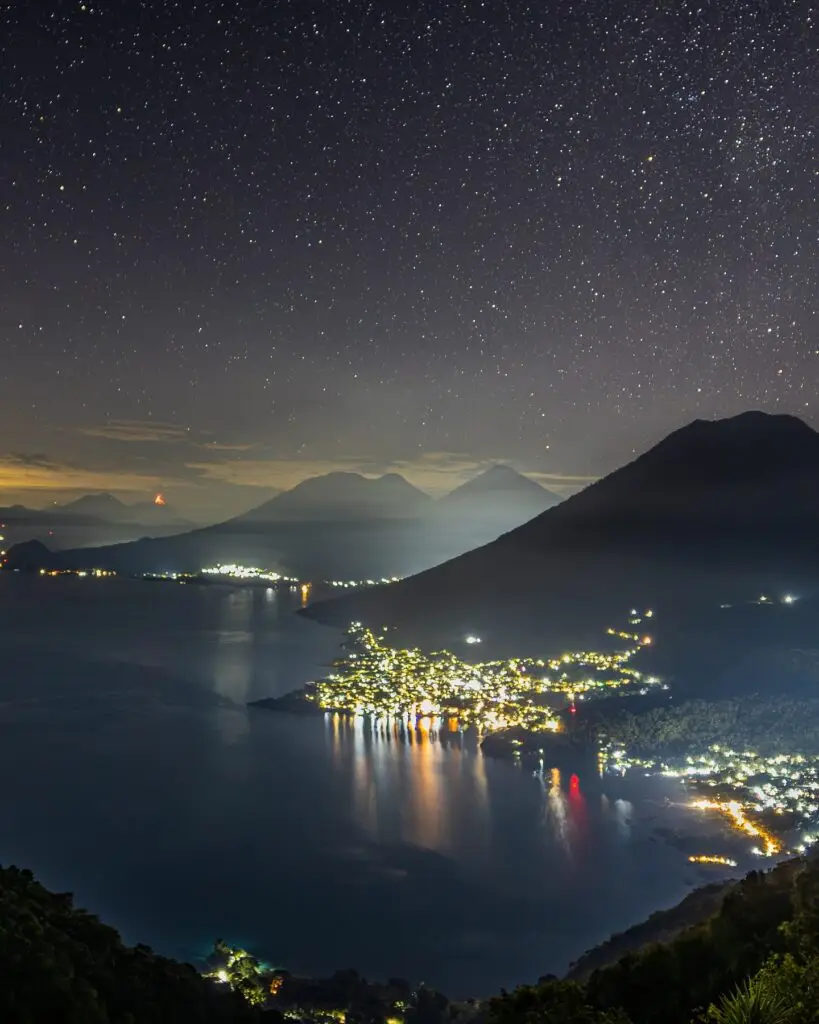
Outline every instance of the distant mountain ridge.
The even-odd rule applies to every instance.
[[[634,461],[489,544],[394,585],[312,606],[306,613],[321,621],[343,624],[355,619],[399,625],[414,642],[423,636],[438,644],[468,632],[491,635],[498,645],[519,651],[546,644],[550,638],[561,645],[591,640],[632,606],[654,605],[672,610],[702,602],[748,598],[759,592],[819,587],[819,434],[796,417],[750,412],[727,420],[697,421],[676,431]]]
[[[192,527],[192,523],[177,516],[170,507],[149,502],[126,505],[109,493],[85,495],[65,505],[51,505],[43,509],[30,509],[20,504],[0,509],[3,539],[2,548],[10,549],[26,542],[36,540],[47,545],[47,549],[66,550],[133,541],[148,532],[155,537],[166,537]]]
[[[61,565],[72,567],[98,566],[128,572],[196,571],[219,562],[262,566],[307,579],[364,579],[407,574],[452,557],[523,522],[558,499],[538,485],[508,468],[495,468],[465,484],[449,502],[436,501],[395,472],[373,478],[354,473],[336,472],[308,479],[231,520],[168,538],[150,538],[88,551],[79,549],[60,553]]]
[[[92,516],[106,522],[151,525],[155,523],[193,526],[191,522],[179,516],[164,500],[160,503],[155,500],[126,504],[108,492],[88,493],[62,506],[57,505],[51,509],[43,510],[53,515],[63,514]]]
[[[438,510],[445,515],[461,516],[465,513],[476,518],[476,526],[482,522],[483,535],[470,546],[482,544],[517,526],[559,503],[563,497],[548,490],[530,478],[503,464],[496,464],[468,480],[437,501]]]
[[[543,510],[561,501],[562,497],[543,487],[535,481],[504,464],[495,464],[457,487],[440,499],[442,505],[460,504],[465,500],[479,499],[491,495],[515,497],[522,499],[528,498],[539,504],[543,503]]]
[[[278,522],[296,519],[313,519],[325,521],[336,521],[340,519],[413,519],[424,513],[432,503],[430,496],[412,485],[401,476],[393,473],[373,478],[350,472],[332,472],[325,475],[309,478],[242,515],[234,517],[230,522]]]
[[[109,493],[95,493],[86,495],[60,506],[55,506],[56,509],[73,514],[83,514],[95,516],[104,519],[108,518],[121,519],[126,513],[127,506],[113,495]]]

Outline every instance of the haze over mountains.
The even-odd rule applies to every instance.
[[[163,500],[160,504],[155,500],[126,504],[107,492],[85,495],[64,505],[54,505],[41,509],[31,509],[21,505],[0,508],[1,533],[5,538],[3,545],[8,546],[32,539],[39,540],[55,550],[66,550],[80,546],[90,546],[130,541],[149,533],[155,536],[168,536],[191,528],[193,524],[175,513]]]
[[[142,539],[134,543],[60,552],[53,565],[74,568],[103,567],[125,572],[196,571],[211,564],[236,562],[264,567],[307,579],[363,579],[406,574],[420,570],[486,542],[557,502],[560,498],[508,467],[494,466],[437,502],[396,473],[372,479],[353,473],[333,473],[306,480],[232,520],[169,538]]]
[[[130,523],[150,526],[161,525],[175,525],[189,528],[194,525],[191,521],[177,515],[160,494],[152,500],[126,504],[111,494],[103,493],[87,494],[69,503],[44,511],[63,514],[90,516],[107,522]]]
[[[747,601],[762,593],[810,593],[819,588],[819,434],[797,418],[752,412],[728,419],[696,422],[675,432],[639,458],[489,544],[397,584],[313,605],[306,613],[320,621],[343,625],[352,620],[399,625],[407,640],[449,645],[467,632],[480,634],[495,650],[518,654],[598,640],[604,625],[622,623],[631,607],[653,607],[666,619],[723,603]]]

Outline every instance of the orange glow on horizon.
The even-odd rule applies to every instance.
[[[157,493],[154,498],[153,502],[155,506],[166,506],[166,501],[164,497],[161,493]]]

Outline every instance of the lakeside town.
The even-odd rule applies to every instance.
[[[535,742],[577,741],[584,703],[611,697],[636,698],[670,689],[660,677],[640,669],[640,653],[652,645],[653,609],[630,609],[624,627],[607,627],[605,649],[568,651],[551,657],[480,661],[466,660],[448,649],[431,652],[390,646],[388,629],[378,632],[354,622],[346,633],[344,655],[335,662],[327,675],[282,698],[257,701],[255,705],[276,709],[342,713],[360,717],[400,719],[410,727],[435,721],[445,723],[448,730],[473,729],[482,737],[485,751],[519,758]],[[639,772],[678,779],[684,788],[684,802],[694,810],[718,814],[734,831],[753,841],[748,852],[763,858],[807,850],[819,834],[819,754],[780,749],[767,753],[710,743],[678,757],[642,756],[610,739],[604,720],[581,738],[597,745],[600,774]],[[162,582],[287,588],[306,606],[315,590],[356,589],[396,582],[400,579],[303,581],[266,568],[219,563],[194,573],[146,573],[132,578]],[[40,568],[39,576],[108,579],[118,575],[108,569],[73,570]],[[691,855],[690,862],[735,868],[737,862],[726,854]],[[750,600],[747,604],[792,606],[797,599],[789,592],[777,601],[766,594]],[[458,641],[472,650],[480,650],[481,637],[469,633]]]

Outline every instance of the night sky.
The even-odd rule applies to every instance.
[[[86,0],[6,0],[0,3],[0,269],[0,502],[41,503],[100,488],[137,499],[161,488],[180,511],[214,517],[249,507],[275,488],[328,469],[398,470],[420,485],[439,492],[490,460],[506,460],[551,486],[570,488],[613,468],[679,424],[753,407],[797,413],[818,426],[817,229],[818,28],[804,2],[631,2],[627,0],[387,3],[331,0]]]

